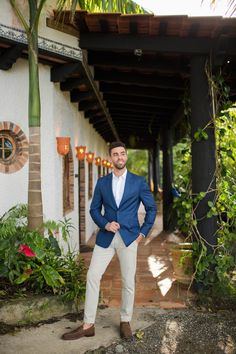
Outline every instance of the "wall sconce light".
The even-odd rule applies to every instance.
[[[111,162],[107,161],[107,165],[106,166],[108,169],[111,168]]]
[[[77,146],[76,149],[76,153],[77,151],[76,155],[77,159],[81,161],[82,159],[83,161],[86,155],[86,146]]]
[[[101,166],[102,161],[101,158],[102,157],[96,157],[95,160],[95,165],[97,166]]]
[[[86,159],[88,163],[92,163],[94,158],[94,153],[90,152],[86,153]]]
[[[68,154],[70,149],[70,137],[56,137],[57,143],[57,151],[60,155],[64,156]]]

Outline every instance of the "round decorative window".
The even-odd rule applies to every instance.
[[[16,151],[16,144],[14,140],[11,136],[11,135],[6,132],[6,133],[0,134],[0,162],[3,163],[7,162],[8,160],[13,158]]]
[[[0,122],[0,172],[5,173],[12,173],[17,171],[22,168],[28,159],[28,153],[29,145],[26,137],[20,127],[11,122]]]

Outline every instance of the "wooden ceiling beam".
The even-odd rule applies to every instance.
[[[198,33],[200,28],[200,24],[198,23],[193,23],[190,27],[188,32],[188,36],[191,37],[196,37]]]
[[[165,36],[167,32],[168,26],[168,21],[162,20],[161,19],[160,23],[158,35],[161,36]]]
[[[18,44],[17,45],[13,45],[13,46],[3,50],[0,56],[0,70],[9,70],[16,61],[21,55],[25,46]]]
[[[127,113],[126,117],[125,115],[112,115],[113,121],[117,123],[117,124],[120,122],[128,122],[128,121],[135,125],[136,122],[144,122],[145,125],[151,121],[156,121],[169,119],[167,118],[170,116],[166,115],[167,116],[160,115],[153,117],[152,116],[146,117],[139,116],[137,117],[130,117]]]
[[[88,51],[88,61],[89,65],[107,67],[112,67],[129,69],[130,68],[140,71],[144,70],[153,72],[155,71],[163,73],[176,73],[181,74],[185,76],[189,76],[189,69],[188,65],[183,63],[175,57],[170,60],[166,58],[161,58],[154,55],[144,55],[139,58],[132,53],[126,53],[104,52]]]
[[[109,127],[109,125],[107,121],[106,122],[102,121],[96,121],[98,122],[94,122],[93,125],[95,127]]]
[[[136,21],[132,21],[132,18],[129,23],[129,27],[130,33],[135,34],[137,34],[138,30],[138,25]]]
[[[184,81],[177,77],[164,77],[155,75],[151,75],[138,74],[134,72],[125,73],[114,70],[109,71],[100,69],[99,67],[95,69],[94,79],[98,81],[134,84],[145,87],[149,87],[149,86],[161,88],[166,88],[183,90],[184,86]]]
[[[164,123],[159,122],[155,124],[148,123],[150,124],[135,124],[135,128],[133,124],[125,124],[125,123],[120,126],[119,131],[119,132],[124,129],[130,129],[131,131],[135,131],[140,130],[142,133],[147,130],[148,131],[152,129],[157,129],[155,128],[159,127],[157,128],[162,127],[166,124]]]
[[[100,115],[102,116],[94,116],[90,118],[89,119],[89,123],[93,124],[94,123],[100,121],[104,121],[105,123],[106,119],[106,116],[104,115]]]
[[[101,30],[101,32],[105,32],[104,33],[108,31],[109,27],[108,21],[105,19],[100,19],[99,22]]]
[[[93,99],[95,98],[94,94],[92,90],[85,91],[81,91],[77,89],[73,89],[70,93],[70,96],[71,102],[77,102],[85,100]]]
[[[53,66],[51,70],[51,81],[54,82],[60,82],[64,81],[70,76],[75,73],[78,73],[83,72],[83,67],[81,62],[76,62],[78,63],[73,63],[58,65]]]
[[[85,74],[89,81],[90,85],[91,89],[92,88],[97,100],[98,100],[100,106],[102,110],[103,114],[105,114],[107,119],[108,124],[110,127],[110,131],[114,138],[118,141],[120,140],[119,136],[107,109],[102,98],[102,97],[101,93],[100,93],[97,85],[94,80],[94,78],[87,63],[85,59],[84,58],[83,65],[83,66]]]
[[[126,108],[130,108],[136,107],[137,112],[138,110],[145,111],[147,107],[149,112],[158,112],[159,109],[163,110],[167,109],[168,111],[172,109],[173,110],[177,109],[176,108],[176,104],[172,104],[171,102],[168,106],[168,102],[158,102],[155,104],[146,104],[141,102],[135,101],[131,101],[125,100],[127,101],[117,99],[113,99],[109,100],[106,100],[107,106],[108,108],[113,107],[113,105],[119,104],[122,107],[124,104]],[[150,107],[150,111],[149,109]]]
[[[109,103],[119,103],[127,103],[141,105],[145,106],[162,107],[166,108],[167,107],[172,107],[172,108],[176,107],[176,105],[175,101],[170,101],[166,99],[164,100],[157,99],[151,98],[133,96],[129,96],[110,94],[104,94],[103,97],[104,100]]]
[[[143,87],[132,85],[127,85],[118,83],[114,83],[100,82],[100,86],[99,84],[100,89],[103,93],[120,94],[124,94],[127,96],[131,95],[134,96],[151,97],[155,97],[161,99],[179,100],[182,94],[183,93],[179,90],[166,89],[162,89],[154,87]]]
[[[80,48],[90,50],[106,50],[110,51],[119,50],[130,52],[138,48],[142,49],[142,51],[147,51],[167,53],[200,54],[209,54],[213,50],[217,40],[206,37],[189,37],[167,36],[163,35],[159,36],[154,35],[124,34],[121,35],[116,33],[89,33],[81,33],[80,42]]]
[[[155,107],[141,106],[137,107],[136,105],[128,104],[123,104],[121,105],[117,103],[114,103],[107,108],[109,108],[109,112],[111,113],[115,111],[117,111],[116,112],[120,110],[125,111],[141,112],[146,112],[150,113],[150,112],[154,114],[158,114],[159,111],[163,113],[168,112],[166,113],[173,112],[173,109],[169,108],[161,109]]]
[[[87,101],[83,101],[79,102],[78,106],[78,110],[81,111],[87,111],[91,109],[94,110],[96,110],[100,108],[98,103],[97,100],[89,101],[91,100],[85,100]]]
[[[136,115],[130,116],[129,113],[126,113],[126,116],[124,113],[123,115],[117,114],[112,114],[112,117],[113,121],[118,123],[120,121],[130,121],[134,123],[137,121],[144,121],[145,123],[149,121],[152,117],[149,115],[150,116]],[[155,118],[156,120],[156,115]]]
[[[76,88],[77,88],[82,85],[87,85],[85,86],[89,87],[89,83],[87,79],[88,78],[82,77],[83,78],[79,77],[81,78],[70,78],[65,81],[60,83],[60,87],[61,91],[70,91]]]
[[[86,110],[84,113],[85,118],[99,117],[104,115],[104,112],[100,109],[93,110],[89,109],[90,110]]]

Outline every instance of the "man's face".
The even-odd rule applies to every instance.
[[[124,168],[126,165],[127,159],[128,159],[126,150],[122,147],[116,147],[118,148],[113,148],[111,151],[111,160],[115,168],[120,170]]]

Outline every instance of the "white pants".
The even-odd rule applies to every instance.
[[[126,247],[118,231],[117,232],[108,248],[103,248],[97,245],[96,244],[93,252],[89,269],[87,274],[86,293],[84,313],[84,323],[94,323],[98,304],[101,278],[116,252],[119,259],[121,272],[122,284],[122,294],[120,316],[121,321],[127,322],[131,321],[133,312],[135,289],[135,275],[136,271],[137,249],[138,245],[136,240],[130,245]]]

